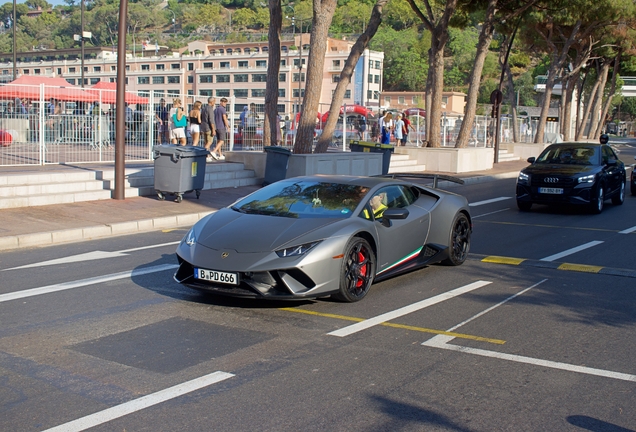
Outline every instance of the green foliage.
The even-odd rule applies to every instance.
[[[527,53],[523,52],[519,52],[511,51],[508,62],[512,69],[513,67],[520,68],[526,68],[530,65],[531,61],[530,57]]]
[[[530,71],[528,71],[517,78],[514,82],[514,91],[518,92],[519,98],[519,105],[526,106],[537,106],[537,94],[534,90],[534,80]]]
[[[459,91],[459,88],[464,86],[466,81],[467,76],[464,72],[460,71],[458,67],[454,66],[449,70],[444,72],[444,89],[449,90]]]
[[[482,83],[479,89],[478,104],[490,104],[490,96],[492,92],[498,87],[498,80],[490,79],[485,79]]]
[[[632,118],[630,119],[635,119],[636,117],[636,98],[624,98],[621,104],[620,105],[620,112],[628,115]]]

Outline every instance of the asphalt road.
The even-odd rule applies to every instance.
[[[607,205],[602,215],[536,206],[527,213],[516,210],[513,179],[453,189],[469,198],[475,223],[470,259],[460,267],[433,266],[376,284],[362,303],[346,304],[324,299],[294,303],[278,303],[210,297],[179,286],[171,278],[176,264],[174,250],[185,229],[0,254],[0,431],[76,430],[115,431],[498,431],[628,431],[636,429],[636,277],[636,229],[636,197],[628,195],[623,206]],[[620,146],[623,160],[633,159],[633,147]]]

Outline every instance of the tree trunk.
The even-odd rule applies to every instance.
[[[494,32],[494,22],[497,11],[497,0],[489,0],[484,21],[480,32],[474,65],[469,78],[469,87],[466,101],[465,116],[460,128],[455,147],[460,148],[467,147],[470,136],[475,120],[478,95],[484,63],[487,55],[489,47],[492,41]]]
[[[597,79],[594,84],[591,91],[586,104],[583,115],[580,120],[580,124],[577,128],[577,134],[575,138],[576,142],[577,141],[581,140],[585,132],[588,119],[590,115],[591,108],[596,97],[600,81]],[[591,117],[590,119],[590,126],[591,124]]]
[[[270,18],[268,49],[268,59],[266,88],[264,112],[263,137],[263,146],[269,146],[277,143],[278,121],[278,113],[277,109],[279,89],[279,78],[281,54],[280,36],[282,25],[282,15],[281,0],[269,0]]]
[[[441,129],[442,113],[441,105],[442,103],[443,83],[444,61],[444,47],[437,43],[432,42],[431,68],[433,72],[432,76],[431,95],[431,106],[427,108],[426,116],[430,119],[430,124],[427,136],[430,147],[439,148],[442,144],[441,139],[442,127]],[[436,31],[431,39],[436,40]],[[437,41],[442,39],[441,36]]]
[[[506,70],[507,83],[509,90],[509,100],[511,107],[512,122],[513,136],[513,142],[518,143],[520,140],[519,127],[517,119],[517,110],[518,104],[517,95],[514,88],[514,84],[512,72],[508,62],[505,66]]]
[[[596,136],[593,138],[598,139],[608,113],[611,102],[614,95],[616,91],[616,83],[619,72],[619,67],[620,63],[621,53],[619,52],[617,56],[614,60],[614,66],[612,80],[610,89],[608,93],[607,98],[603,107],[597,132]]]
[[[316,146],[315,153],[323,153],[327,151],[330,141],[332,140],[345,92],[349,84],[356,65],[360,57],[377,31],[378,28],[382,21],[381,13],[388,0],[378,0],[373,9],[366,30],[357,40],[353,46],[340,75],[340,79],[336,87],[332,100],[329,112],[329,116],[322,133],[319,138]]]
[[[606,61],[603,65],[598,79],[599,85],[591,110],[590,130],[588,135],[588,139],[596,139],[599,121],[599,116],[604,93],[605,86],[607,82],[607,77],[609,73],[610,63]]]
[[[337,5],[337,0],[313,0],[313,9],[312,26],[310,40],[310,50],[307,67],[307,77],[305,87],[305,97],[303,98],[302,109],[295,142],[293,152],[297,154],[308,154],[312,153],[313,138],[315,129],[316,114],[319,104],[321,95],[325,55],[327,48],[328,31]]]
[[[578,75],[570,75],[568,79],[564,95],[564,100],[563,115],[561,119],[562,131],[564,141],[571,141],[571,127],[572,103],[574,94],[577,87]]]
[[[548,115],[551,99],[551,97],[557,74],[559,67],[553,60],[552,64],[548,72],[548,76],[544,96],[542,102],[540,116],[537,126],[534,143],[544,143],[544,137],[545,127]]]

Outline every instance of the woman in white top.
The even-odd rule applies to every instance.
[[[381,136],[381,144],[390,144],[390,140],[391,132],[394,127],[394,125],[391,112],[384,115],[380,120]]]
[[[404,145],[403,140],[403,136],[404,120],[403,122],[402,117],[399,113],[396,118],[394,130],[394,134],[396,141],[396,146]]]

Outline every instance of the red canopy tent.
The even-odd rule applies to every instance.
[[[101,103],[108,104],[116,104],[116,91],[117,83],[101,81],[91,87],[89,91],[97,96],[96,100],[100,102],[100,93],[101,95]],[[125,92],[125,102],[131,104],[149,104],[149,98],[143,97],[131,92]]]
[[[88,92],[81,88],[68,83],[64,78],[43,76],[39,75],[24,75],[5,85],[0,86],[0,99],[17,99],[15,98],[34,100],[40,100],[42,85],[44,91],[43,96],[44,100],[54,99],[62,101],[83,101],[90,102],[96,99],[94,94]]]
[[[346,109],[347,115],[354,114],[358,114],[364,116],[372,116],[373,114],[371,110],[367,108],[360,105],[346,105]],[[323,114],[321,119],[321,123],[326,123],[330,113],[328,111]],[[341,105],[339,113],[341,115],[344,113],[345,107]]]

